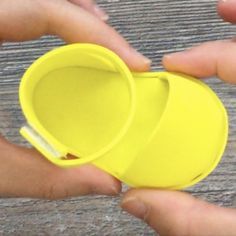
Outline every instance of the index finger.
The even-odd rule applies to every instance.
[[[95,43],[108,48],[112,50],[118,54],[127,64],[132,70],[137,71],[145,71],[149,70],[151,61],[147,58],[142,55],[132,48],[122,36],[117,33],[114,29],[103,22],[99,20],[94,16],[83,9],[67,1],[59,2],[60,1],[52,3],[48,2],[47,6],[49,25],[49,33],[55,34],[63,38],[66,42],[73,43],[78,42]]]
[[[172,71],[185,73],[193,76],[202,78],[214,76],[217,76],[223,80],[232,83],[236,83],[236,76],[235,78],[236,70],[235,64],[236,56],[236,40],[225,40],[221,41],[210,42],[204,43],[189,50],[168,55],[164,56],[163,60],[163,64],[166,69]]]

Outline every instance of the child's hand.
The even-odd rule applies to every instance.
[[[191,196],[185,193],[168,191],[154,190],[130,190],[125,196],[123,200],[122,207],[132,214],[144,220],[161,235],[169,236],[211,236],[215,235],[224,236],[236,236],[236,210],[223,208],[206,203]],[[165,56],[163,60],[164,65],[168,70],[186,73],[194,76],[201,77],[218,76],[227,82],[236,83],[236,68],[235,64],[236,58],[236,40],[226,40],[228,41],[209,42],[187,51]],[[223,18],[231,22],[236,22],[236,0],[223,0],[219,2],[218,9]]]
[[[150,61],[130,47],[126,41],[113,29],[104,22],[108,18],[106,14],[98,8],[92,0],[16,0],[0,0],[0,40],[5,41],[19,41],[35,39],[45,34],[49,34],[58,35],[68,43],[79,42],[96,43],[108,47],[120,55],[133,70],[140,71],[148,70],[150,66]],[[108,194],[115,194],[119,192],[121,187],[119,181],[98,169],[93,166],[82,166],[81,168],[67,169],[61,169],[55,166],[50,163],[36,151],[16,146],[7,142],[7,141],[0,137],[0,197],[5,196],[33,197],[48,198],[61,198],[93,193]]]

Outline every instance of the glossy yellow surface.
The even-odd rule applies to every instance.
[[[69,167],[78,166],[85,163],[91,163],[113,175],[131,186],[140,187],[153,187],[179,189],[192,185],[207,176],[218,164],[225,148],[228,132],[228,123],[226,111],[220,101],[210,88],[198,80],[183,75],[164,72],[131,73],[118,56],[106,49],[99,46],[87,44],[74,44],[57,49],[47,54],[35,62],[24,75],[20,88],[20,102],[30,128],[25,127],[21,128],[21,134],[45,156],[52,162],[63,167]],[[77,159],[70,160],[66,159],[68,154],[74,155]]]

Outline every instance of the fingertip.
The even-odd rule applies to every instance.
[[[123,197],[121,201],[121,206],[123,203],[123,202],[127,201],[125,200],[131,197],[135,197],[135,192],[138,190],[136,189],[128,189],[123,195]]]
[[[111,195],[112,196],[119,194],[121,191],[121,182],[117,179],[109,174],[92,165],[86,165],[79,168],[78,171],[82,172],[81,176],[83,176],[85,181],[84,184],[90,186],[90,193],[93,194]]]
[[[109,176],[112,178],[112,182],[111,187],[112,188],[108,189],[107,195],[115,196],[119,194],[120,194],[120,193],[122,189],[122,187],[121,182],[114,177]]]
[[[116,196],[120,193],[122,188],[121,185],[120,181],[110,176],[110,179],[108,180],[104,180],[103,184],[102,182],[97,184],[93,183],[91,185],[90,192],[91,194],[95,194],[111,196]]]
[[[172,59],[173,61],[173,57],[172,54],[167,54],[165,55],[164,55],[162,59],[162,63],[163,67],[167,70],[171,70],[171,65],[173,64]]]
[[[188,55],[188,50],[186,51],[173,53],[164,55],[162,59],[162,64],[164,68],[168,71],[179,72],[184,72],[185,68],[187,64],[186,61],[188,61],[189,56]]]
[[[124,53],[121,52],[120,55],[121,57],[128,66],[129,67],[131,71],[138,72],[143,72],[150,71],[151,66],[152,62],[151,60],[134,49],[130,49],[132,50],[128,50],[128,54],[127,51]]]
[[[97,5],[96,4],[92,6],[91,12],[93,13],[99,18],[103,21],[108,21],[109,17],[109,15],[101,8]]]
[[[136,62],[128,63],[128,65],[131,71],[136,72],[146,72],[150,71],[151,67],[151,63],[143,61],[143,62],[141,61],[137,61],[139,62],[134,63]]]
[[[182,192],[168,191],[150,189],[148,190],[143,189],[139,190],[131,190],[127,192],[121,206],[125,210],[129,213],[139,218],[144,220],[161,235],[215,235],[234,235],[236,231],[235,223],[236,215],[235,210],[222,208],[209,204],[186,193]]]
[[[165,69],[169,71],[182,73],[191,75],[192,76],[199,78],[207,77],[212,76],[216,73],[215,68],[216,70],[215,64],[212,62],[215,62],[216,53],[212,49],[212,47],[216,44],[212,42],[208,42],[201,45],[199,45],[187,50],[167,55],[164,56],[162,62]],[[218,41],[217,44],[221,44]]]
[[[218,14],[226,21],[231,23],[235,23],[236,21],[236,16],[235,11],[236,13],[236,1],[230,0],[219,0],[217,7]]]
[[[138,189],[134,190],[131,190],[126,193],[121,204],[122,208],[129,213],[139,218],[144,220],[152,227],[157,231],[163,232],[164,235],[169,226],[173,232],[177,229],[178,220],[177,216],[191,208],[195,202],[195,199],[191,196],[183,192],[172,191],[170,190],[146,189]],[[183,224],[183,230],[185,228]]]

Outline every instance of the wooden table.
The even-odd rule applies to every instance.
[[[235,27],[220,20],[215,10],[216,0],[210,0],[134,0],[100,0],[99,4],[106,9],[110,16],[110,23],[121,33],[138,49],[153,60],[153,69],[157,70],[161,69],[160,61],[164,53],[182,50],[198,43],[206,41],[234,37]],[[142,222],[131,217],[119,209],[120,197],[114,198],[97,196],[95,197],[85,197],[59,201],[46,201],[26,199],[0,199],[0,235],[131,235],[154,235],[153,231]],[[18,132],[19,128],[25,121],[21,113],[18,100],[18,88],[21,77],[26,68],[37,58],[50,49],[63,44],[59,39],[52,37],[45,37],[39,40],[22,43],[14,43],[4,44],[0,52],[0,132],[13,142],[26,144]],[[215,172],[204,181],[189,190],[195,195],[220,205],[229,206],[236,206],[236,86],[227,85],[215,79],[208,81],[210,85],[219,95],[228,109],[230,117],[230,135],[227,150],[222,162]]]

